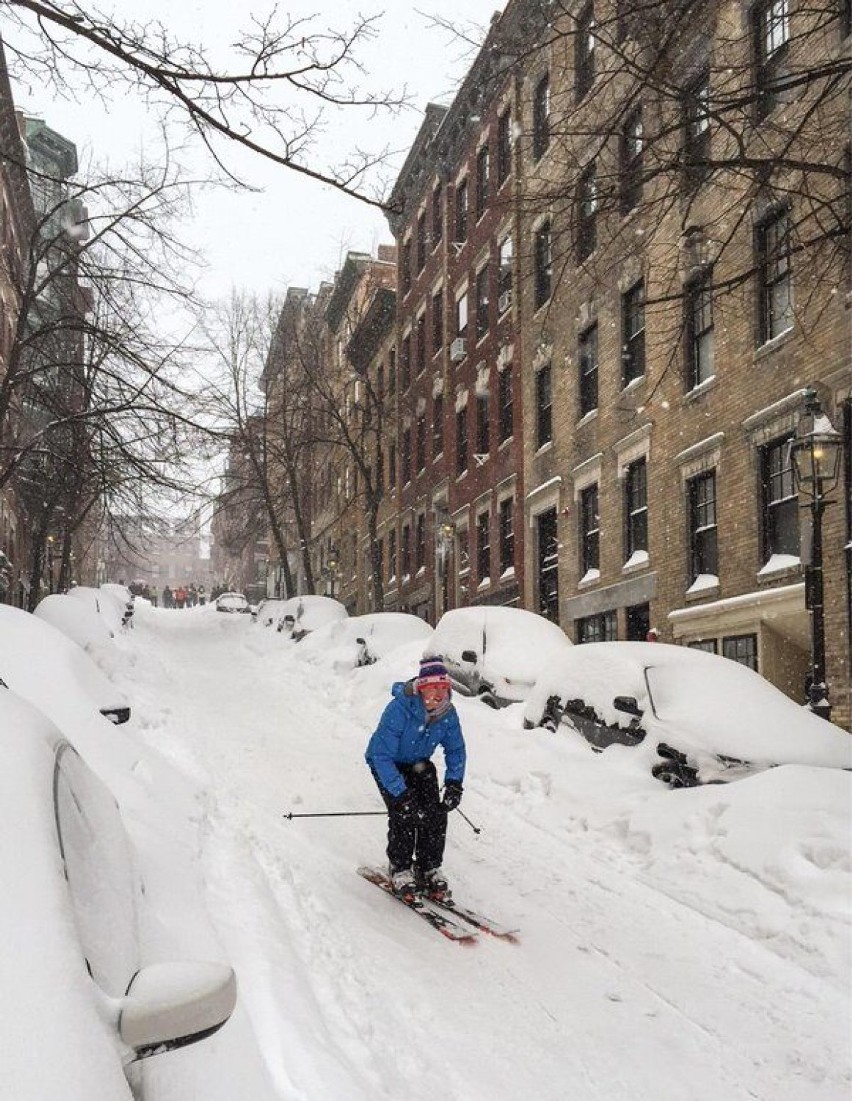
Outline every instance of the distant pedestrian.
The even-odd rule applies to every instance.
[[[175,591],[175,601],[177,609],[182,609],[185,607],[187,596],[187,591],[181,584]]]
[[[171,609],[174,607],[174,598],[173,593],[170,587],[167,585],[163,587],[162,596],[162,603],[164,608]]]

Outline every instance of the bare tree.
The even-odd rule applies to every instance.
[[[378,17],[358,17],[345,29],[324,28],[318,17],[300,19],[274,9],[265,17],[251,16],[248,27],[235,39],[225,60],[209,43],[180,40],[162,22],[124,19],[77,0],[61,5],[50,0],[8,0],[0,24],[13,75],[69,94],[81,87],[103,99],[124,89],[165,114],[177,115],[200,140],[222,169],[224,148],[236,145],[280,166],[381,208],[381,198],[369,190],[371,171],[383,162],[386,152],[353,150],[337,165],[324,165],[316,148],[330,108],[359,109],[367,113],[394,110],[405,102],[405,95],[360,86],[364,74],[358,59],[359,49],[377,34]]]

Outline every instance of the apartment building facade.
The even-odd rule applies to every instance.
[[[625,7],[597,1],[557,20],[548,42],[528,64],[521,90],[524,177],[521,342],[525,357],[524,469],[527,477],[529,606],[558,608],[558,621],[575,642],[643,637],[654,626],[662,639],[715,651],[756,668],[793,698],[804,699],[810,647],[799,521],[804,501],[796,496],[788,445],[804,409],[805,389],[815,387],[849,451],[850,337],[848,263],[828,232],[823,247],[804,245],[820,236],[818,210],[837,210],[843,201],[844,98],[809,78],[807,98],[789,90],[817,64],[830,65],[848,45],[848,29],[838,9],[816,26],[813,14],[779,0],[746,8],[737,2],[708,5],[701,34],[670,32],[665,86],[659,82],[661,26],[623,19]],[[849,491],[848,472],[824,521],[828,678],[836,719],[849,725]]]

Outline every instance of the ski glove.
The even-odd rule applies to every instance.
[[[461,783],[457,781],[446,781],[442,803],[443,808],[448,812],[455,810],[459,805],[461,801],[463,792],[463,788]]]
[[[417,806],[412,794],[409,790],[405,790],[402,794],[390,800],[390,809],[397,817],[400,823],[406,824],[411,822],[415,819],[417,812]]]

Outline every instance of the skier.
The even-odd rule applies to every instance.
[[[392,701],[387,705],[364,755],[388,809],[388,847],[389,872],[394,892],[410,902],[419,889],[432,898],[449,898],[449,888],[441,865],[445,844],[448,812],[458,808],[462,798],[466,753],[460,722],[452,702],[450,678],[441,657],[430,656],[421,659],[418,677],[392,685]],[[440,744],[445,762],[444,793],[440,795],[436,768],[430,759]]]

